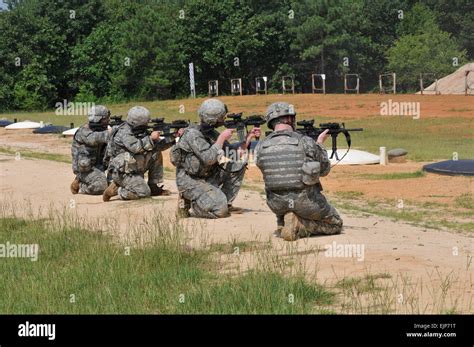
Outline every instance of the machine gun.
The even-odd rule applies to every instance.
[[[304,128],[297,128],[296,131],[302,134],[310,137],[316,140],[321,133],[328,129],[330,129],[328,133],[331,137],[332,141],[332,151],[330,159],[334,158],[339,161],[345,157],[339,158],[337,152],[337,137],[340,133],[344,134],[348,146],[348,150],[344,156],[346,155],[350,148],[351,144],[351,138],[349,132],[354,131],[363,131],[363,128],[346,129],[344,123],[321,123],[319,128],[314,127],[314,120],[304,120],[297,122],[297,125]]]
[[[236,129],[238,135],[241,142],[245,141],[246,134],[248,133],[248,126],[259,127],[266,123],[262,115],[252,115],[246,118],[242,118],[242,113],[233,113],[227,115],[228,120],[225,119],[224,126],[229,129]],[[259,142],[259,137],[255,139]]]

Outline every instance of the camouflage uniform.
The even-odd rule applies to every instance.
[[[96,130],[91,129],[92,125],[91,123],[81,126],[74,135],[71,149],[72,155],[72,168],[77,180],[79,184],[78,191],[73,192],[78,193],[94,195],[101,195],[107,187],[107,183],[103,161],[106,145],[109,138],[109,134],[108,130],[103,130],[103,127]],[[106,110],[106,108],[99,105],[92,109],[91,112],[103,111],[101,107]],[[103,116],[95,116],[99,119]],[[88,117],[93,118],[94,115]]]
[[[293,212],[302,226],[298,233],[297,237],[304,237],[313,234],[336,234],[341,232],[343,222],[336,210],[332,207],[321,193],[322,187],[319,181],[319,176],[326,176],[330,170],[330,162],[328,158],[326,149],[311,138],[290,130],[273,132],[256,146],[256,164],[263,173],[268,206],[276,214],[279,227],[283,226],[284,215]]]
[[[212,140],[215,136],[210,137],[203,134],[200,129],[200,125],[192,125],[185,130],[178,143],[172,151],[180,150],[182,160],[177,163],[176,176],[176,183],[181,196],[192,203],[190,212],[192,216],[204,218],[221,218],[229,216],[228,206],[232,204],[240,189],[243,179],[246,167],[245,161],[231,161],[220,166],[218,161],[224,156],[224,150]]]
[[[165,150],[174,144],[174,140],[166,139],[162,139],[158,142],[153,142],[150,136],[146,134],[145,129],[140,133],[136,132],[128,120],[117,127],[114,127],[109,144],[107,148],[107,157],[111,157],[108,169],[113,181],[118,187],[118,194],[122,200],[129,200],[148,197],[152,194],[150,186],[163,182],[163,159],[161,151]],[[144,175],[148,171],[148,183],[145,182]]]
[[[198,112],[202,122],[200,125],[192,125],[185,130],[178,143],[172,148],[170,159],[176,167],[176,183],[181,197],[191,204],[189,214],[194,217],[209,218],[221,218],[229,216],[229,208],[239,192],[243,179],[247,161],[229,161],[225,163],[219,164],[224,156],[224,150],[230,146],[226,141],[223,148],[215,142],[219,134],[213,127],[223,120],[227,112],[227,107],[220,101],[216,99],[209,99],[204,102]]]

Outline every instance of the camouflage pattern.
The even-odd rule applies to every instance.
[[[300,221],[305,226],[304,231],[300,232],[300,237],[307,236],[311,234],[336,234],[341,232],[342,228],[343,222],[337,211],[332,207],[321,193],[322,188],[318,177],[325,176],[330,172],[330,162],[325,148],[309,137],[301,135],[300,138],[300,146],[296,147],[301,149],[305,156],[305,164],[319,163],[319,165],[308,165],[312,168],[319,167],[320,172],[311,179],[307,177],[304,182],[312,181],[310,186],[306,184],[300,189],[301,184],[295,184],[295,188],[286,190],[276,190],[268,189],[267,185],[268,175],[264,175],[266,188],[267,204],[277,217],[277,224],[281,227],[283,222],[283,218],[287,213],[294,212]],[[282,136],[283,133],[294,135],[293,131],[278,131],[271,134],[258,144],[256,148],[256,164],[262,171],[267,170],[265,167],[265,159],[271,158],[268,152],[262,159],[261,153],[270,148],[277,160],[272,160],[272,164],[280,160],[281,164],[279,168],[284,172],[286,168],[285,160],[281,158],[280,153],[286,147],[281,145],[281,141],[285,138],[291,140],[294,136]],[[300,177],[304,178],[304,171]],[[280,138],[276,143],[275,138]],[[275,169],[274,165],[271,170]]]
[[[221,101],[217,99],[206,99],[201,105],[198,111],[198,114],[202,122],[209,125],[215,125],[223,122],[228,111],[227,106]]]
[[[88,121],[91,122],[97,123],[101,121],[102,119],[109,118],[110,116],[110,112],[107,107],[106,107],[102,105],[96,105],[91,108],[88,113]]]
[[[134,106],[128,111],[127,116],[127,123],[133,127],[133,128],[142,126],[146,126],[150,120],[150,114],[149,110],[144,107],[140,106]]]
[[[303,135],[295,132],[273,132],[267,137],[261,147],[257,157],[259,167],[263,173],[266,189],[274,191],[301,189],[305,187],[302,178],[303,173],[301,169],[305,161],[306,156],[302,139]],[[278,155],[275,155],[275,148],[278,148]]]
[[[293,106],[285,102],[275,102],[270,105],[267,109],[265,117],[268,126],[272,129],[270,122],[280,117],[287,116],[296,116]]]
[[[84,125],[78,129],[73,138],[71,150],[72,158],[72,168],[74,173],[79,181],[80,187],[79,193],[95,195],[100,195],[107,188],[107,184],[103,162],[106,145],[109,138],[109,134],[108,130],[100,131],[94,131],[89,128],[89,125]]]
[[[149,197],[151,193],[149,185],[163,183],[163,162],[162,151],[167,149],[174,144],[174,140],[168,139],[163,139],[154,143],[150,136],[145,134],[137,135],[134,133],[131,125],[126,122],[117,127],[114,127],[109,144],[107,148],[107,156],[110,157],[109,169],[112,179],[119,187],[119,196],[124,200],[128,200]],[[148,184],[145,180],[144,175],[148,171]]]
[[[205,218],[223,218],[229,215],[228,206],[232,204],[240,189],[246,168],[246,161],[230,161],[220,166],[219,163],[225,152],[214,140],[217,134],[213,131],[209,134],[204,135],[199,125],[192,125],[185,130],[178,143],[171,151],[177,150],[181,151],[180,159],[176,163],[176,183],[181,197],[191,202],[191,208],[189,212],[191,216]]]

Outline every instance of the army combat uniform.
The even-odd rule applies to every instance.
[[[276,214],[279,227],[283,226],[284,215],[293,212],[304,227],[300,229],[298,237],[304,237],[313,234],[336,234],[341,232],[343,222],[336,210],[327,201],[321,193],[322,188],[319,180],[319,176],[326,176],[330,170],[330,162],[325,149],[311,138],[290,130],[288,131],[274,131],[256,146],[256,164],[263,173],[268,206]]]
[[[109,134],[108,130],[98,131],[94,131],[86,124],[78,129],[74,136],[71,150],[72,154],[72,168],[77,180],[79,181],[79,193],[85,194],[96,195],[102,194],[107,187],[107,183],[103,161],[106,145],[109,138]]]
[[[239,192],[243,179],[246,167],[246,161],[230,161],[224,164],[218,164],[224,155],[224,149],[214,142],[218,134],[215,130],[211,137],[206,129],[206,136],[201,129],[202,125],[190,125],[184,132],[179,141],[171,150],[171,161],[176,167],[176,183],[181,197],[191,203],[190,215],[195,217],[208,218],[220,218],[229,216],[229,208]]]
[[[144,133],[140,134],[135,133],[130,125],[126,122],[114,128],[107,150],[107,157],[110,157],[109,170],[113,181],[118,187],[118,194],[122,200],[130,200],[148,197],[152,194],[151,186],[156,185],[163,182],[163,159],[161,151],[168,149],[174,144],[174,140],[163,139],[154,143],[150,136]],[[148,171],[148,183],[145,181],[144,174]]]

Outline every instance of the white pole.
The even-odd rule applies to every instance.
[[[387,165],[387,158],[386,147],[380,147],[380,165]]]
[[[192,62],[190,63],[189,64],[189,77],[190,81],[191,97],[194,98],[196,97],[195,88],[194,71],[194,66]]]

